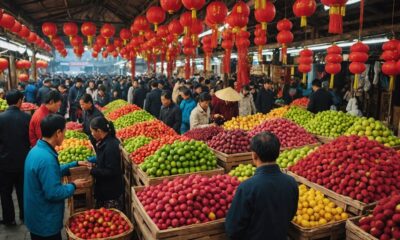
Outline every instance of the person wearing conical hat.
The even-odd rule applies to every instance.
[[[238,103],[241,98],[240,94],[232,88],[228,87],[221,90],[220,90],[215,93],[215,99],[213,107],[212,115],[214,119],[219,119],[223,121],[223,122],[231,120],[233,117],[237,117],[239,114],[239,107]]]

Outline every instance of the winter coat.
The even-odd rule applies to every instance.
[[[192,111],[190,117],[190,129],[192,129],[206,127],[210,126],[210,108],[207,109],[207,111],[203,111],[205,110],[198,104]]]
[[[162,91],[160,89],[156,88],[157,89],[154,89],[146,95],[145,110],[154,116],[158,118],[160,114],[161,104],[162,106],[161,99],[161,95]]]
[[[31,103],[36,103],[37,91],[37,89],[35,85],[33,84],[28,84],[28,85],[25,90],[25,101]]]
[[[87,88],[86,89],[86,93],[90,95],[91,95],[92,98],[94,102],[97,101],[98,90],[96,89],[90,89],[89,87]]]
[[[74,109],[78,109],[79,107],[79,102],[80,98],[84,95],[85,91],[84,87],[77,88],[75,84],[74,86],[70,88],[68,98],[70,108]]]
[[[47,107],[43,104],[35,111],[35,112],[32,117],[29,126],[29,138],[31,146],[31,147],[35,146],[36,142],[40,139],[41,139],[42,135],[40,125],[41,121],[48,115],[50,114],[50,113]]]
[[[252,94],[247,94],[249,95],[245,96],[241,93],[240,92],[241,98],[241,99],[239,102],[239,116],[246,116],[251,115],[256,113],[255,103],[254,103]]]
[[[310,95],[309,99],[309,103],[307,109],[309,111],[313,113],[317,113],[323,111],[329,110],[331,106],[332,104],[333,106],[333,99],[331,94],[327,91],[321,88],[316,91]]]
[[[269,90],[265,90],[265,88],[263,88],[258,92],[257,97],[257,99],[255,104],[258,112],[265,114],[269,112],[270,112],[274,105],[275,101],[275,94],[273,91]]]
[[[24,211],[25,213],[24,222],[29,231],[37,235],[45,237],[54,235],[60,232],[63,227],[64,211],[64,207],[65,200],[73,195],[75,188],[73,184],[61,184],[61,178],[69,173],[69,168],[77,166],[77,162],[72,163],[60,166],[58,160],[58,156],[53,147],[43,140],[39,140],[37,144],[29,153],[26,159],[24,173]]]
[[[193,98],[188,98],[190,99],[184,100],[180,103],[180,107],[182,114],[182,123],[180,131],[181,134],[183,134],[188,131],[190,130],[190,117],[192,110],[196,107],[197,103],[196,102]]]
[[[180,132],[182,119],[182,114],[180,109],[177,105],[172,102],[171,103],[169,107],[162,106],[160,113],[159,119],[163,122],[168,126],[172,128],[178,133]]]

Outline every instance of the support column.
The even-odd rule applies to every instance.
[[[32,57],[32,62],[31,73],[31,77],[36,83],[37,79],[37,72],[36,63],[37,61],[36,57],[36,53],[35,49],[32,49],[33,54]]]
[[[15,88],[16,88],[17,84],[17,74],[16,70],[15,59],[14,55],[10,54],[9,59],[9,79],[8,84],[9,90]]]

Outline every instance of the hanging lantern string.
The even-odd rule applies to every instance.
[[[363,23],[364,9],[364,0],[361,0],[360,5],[360,21],[359,36],[359,40],[361,40],[362,31],[363,27]]]
[[[284,1],[285,7],[284,6],[285,11],[285,19],[287,16],[287,1],[286,0]]]
[[[394,29],[394,21],[395,7],[395,0],[393,0],[392,11],[392,22],[391,29],[392,27],[392,32],[393,38],[395,36]]]

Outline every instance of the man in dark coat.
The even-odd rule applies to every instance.
[[[93,99],[90,94],[85,93],[81,98],[79,102],[81,107],[83,111],[83,129],[84,133],[88,135],[90,140],[94,147],[96,142],[91,133],[90,126],[91,121],[95,118],[98,117],[104,117],[103,113],[95,107],[93,100]]]
[[[151,85],[151,89],[152,89],[148,94],[147,92],[145,103],[145,110],[154,116],[158,118],[160,114],[161,104],[162,106],[161,99],[161,95],[162,89],[161,91],[158,87],[158,82],[154,80],[152,80]]]
[[[36,100],[39,105],[42,104],[45,97],[51,90],[51,79],[48,78],[43,81],[43,86],[39,88],[39,90],[37,92]]]
[[[12,90],[6,94],[6,99],[9,107],[5,112],[0,114],[0,194],[2,206],[3,219],[2,222],[7,225],[15,225],[15,217],[14,206],[12,198],[12,191],[15,186],[20,212],[20,220],[24,219],[23,203],[24,161],[30,149],[29,134],[30,115],[21,111],[20,109],[24,95],[20,92],[16,90]]]
[[[320,80],[316,79],[312,82],[312,86],[313,92],[309,98],[309,103],[307,109],[307,110],[311,112],[316,113],[323,111],[329,110],[330,108],[333,104],[333,98],[331,94],[327,91],[321,88],[321,84]]]
[[[234,240],[244,239],[251,240],[263,240],[267,239],[280,240],[286,240],[289,225],[296,213],[298,204],[299,193],[296,181],[291,177],[281,172],[279,167],[276,163],[280,150],[280,144],[278,138],[273,134],[269,132],[262,132],[254,137],[251,141],[251,147],[253,162],[257,168],[254,176],[240,184],[236,191],[234,198],[227,214],[225,226],[227,237]]]
[[[179,106],[172,102],[172,93],[168,90],[162,92],[161,97],[162,106],[159,119],[167,125],[175,130],[175,132],[180,133],[181,124],[182,120],[182,115]]]
[[[68,109],[68,88],[63,84],[62,84],[58,86],[58,90],[60,93],[62,97],[62,101],[61,106],[58,112],[61,116],[65,117],[66,114]]]
[[[275,94],[272,89],[273,88],[273,84],[271,80],[266,80],[263,84],[263,88],[258,92],[257,97],[256,103],[255,103],[257,111],[262,113],[265,114],[269,112],[270,112],[274,105],[275,101]]]
[[[81,78],[77,78],[74,86],[70,88],[68,98],[70,108],[69,112],[69,116],[71,121],[76,121],[77,119],[77,111],[79,108],[79,101],[85,92],[85,90],[83,86],[83,81]]]

